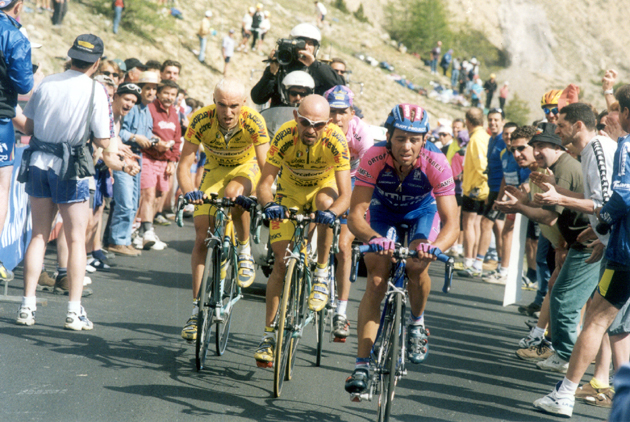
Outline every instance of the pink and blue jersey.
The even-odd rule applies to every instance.
[[[386,142],[379,142],[367,151],[363,157],[356,175],[356,185],[375,188],[369,210],[401,214],[405,214],[425,207],[434,206],[435,197],[440,196],[455,195],[455,186],[451,168],[445,155],[429,141],[421,151],[412,171],[401,182],[395,171],[392,157],[386,147]]]
[[[351,177],[355,176],[362,157],[374,144],[373,136],[369,129],[369,126],[358,117],[354,116],[349,123],[347,133],[345,134],[350,154]]]

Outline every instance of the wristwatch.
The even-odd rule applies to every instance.
[[[604,90],[603,93],[605,95],[610,95],[614,94],[614,90],[611,88],[612,89]]]

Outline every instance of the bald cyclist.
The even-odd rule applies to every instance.
[[[300,213],[315,212],[315,221],[318,232],[317,241],[318,261],[314,276],[313,288],[309,296],[309,308],[315,311],[323,309],[329,298],[328,258],[332,240],[332,231],[328,226],[349,208],[351,191],[349,152],[345,137],[341,129],[331,122],[329,104],[323,96],[309,94],[294,113],[294,119],[281,126],[271,143],[256,192],[259,203],[264,206],[265,215],[272,220],[270,227],[271,247],[275,256],[274,267],[267,283],[265,328],[262,341],[254,354],[258,367],[272,367],[276,343],[276,334],[272,325],[278,307],[286,269],[285,257],[294,231],[294,225],[289,221],[283,220],[289,207],[297,207]],[[272,194],[272,184],[278,175],[276,194]]]
[[[208,229],[214,225],[213,212],[208,204],[203,205],[203,199],[216,192],[218,196],[234,199],[240,195],[249,196],[258,182],[262,166],[269,147],[269,138],[264,120],[258,112],[244,105],[247,100],[244,85],[235,79],[226,78],[219,81],[214,90],[214,104],[201,108],[189,117],[190,124],[185,134],[185,140],[177,172],[178,182],[188,201],[195,204],[194,221],[196,236],[191,258],[192,277],[193,311],[182,331],[182,337],[187,340],[195,340],[197,335],[197,316],[198,310],[197,299],[202,279],[207,248],[205,242]],[[238,285],[244,288],[249,287],[254,280],[255,270],[249,240],[249,213],[235,206],[231,211],[238,240],[237,252],[238,256]],[[191,176],[190,169],[201,143],[207,157],[200,189],[196,190]]]

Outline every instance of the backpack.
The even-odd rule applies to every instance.
[[[257,29],[259,28],[264,16],[263,16],[262,12],[256,12],[252,18],[252,22],[251,27],[253,29]]]

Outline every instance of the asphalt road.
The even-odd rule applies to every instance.
[[[252,354],[261,337],[264,320],[264,278],[260,272],[256,281],[236,307],[228,349],[223,357],[210,355],[201,374],[194,369],[194,346],[182,340],[179,333],[191,310],[189,259],[194,231],[189,219],[184,228],[158,226],[157,233],[170,245],[166,251],[148,251],[138,258],[117,257],[112,272],[92,274],[94,295],[82,301],[96,328],[88,332],[63,331],[67,297],[40,292],[39,296],[48,299],[48,306],[39,306],[33,328],[14,325],[17,305],[0,302],[0,421],[196,421],[370,421],[376,418],[376,402],[351,403],[342,386],[353,368],[357,337],[351,336],[347,343],[325,343],[322,367],[315,367],[315,327],[307,328],[299,350],[294,379],[285,383],[281,398],[273,399],[273,371],[256,367]],[[434,285],[425,316],[431,332],[429,358],[420,366],[409,364],[408,374],[397,386],[393,417],[400,421],[549,421],[558,419],[535,411],[531,402],[549,392],[562,375],[544,372],[514,356],[518,340],[528,333],[523,318],[513,307],[502,308],[503,287],[455,279],[451,294],[441,293],[442,266],[435,263],[432,271]],[[576,403],[574,421],[601,421],[607,418],[608,410]],[[366,279],[359,279],[353,287],[349,315],[354,331],[358,306]],[[18,268],[15,281],[9,285],[9,295],[21,295],[22,273]],[[531,301],[534,292],[524,292],[524,302]],[[53,247],[46,260],[55,259]]]

